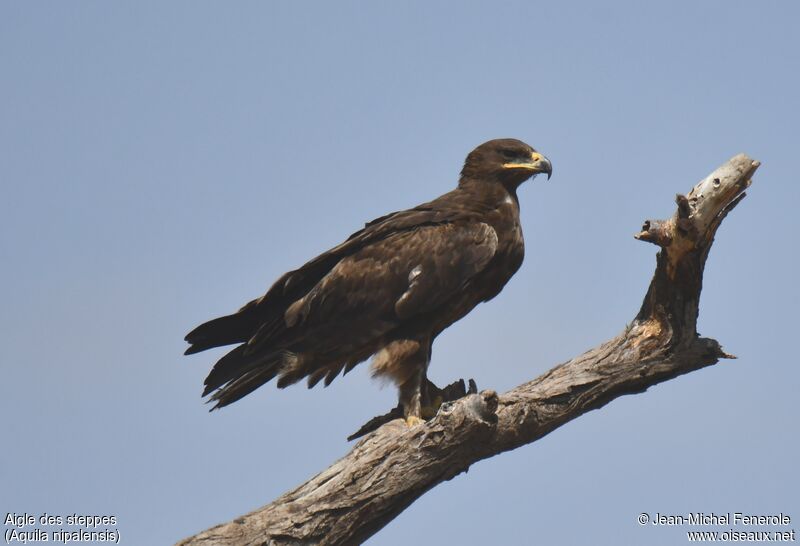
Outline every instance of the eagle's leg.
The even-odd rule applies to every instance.
[[[422,415],[422,387],[426,379],[424,368],[417,370],[403,383],[399,387],[399,402],[403,409],[404,418],[408,426],[413,426],[424,422]]]
[[[411,373],[401,385],[399,395],[404,414],[405,420],[408,426],[416,425],[435,415],[435,410],[431,415],[430,408],[430,398],[428,394],[429,382],[427,378],[427,369],[430,362],[432,339],[419,338],[415,340],[416,350],[406,361],[406,369],[410,369]]]
[[[372,364],[373,375],[391,377],[399,389],[399,406],[402,410],[404,419],[409,426],[423,422],[423,404],[429,405],[429,398],[426,394],[428,382],[426,373],[430,358],[431,339],[425,337],[410,336],[391,341],[375,354]]]

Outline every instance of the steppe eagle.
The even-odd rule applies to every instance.
[[[436,408],[425,388],[432,343],[443,330],[469,313],[477,304],[495,298],[523,262],[524,247],[517,194],[518,186],[538,173],[552,174],[551,162],[527,144],[515,139],[496,139],[480,145],[467,156],[457,188],[431,201],[408,210],[391,213],[370,222],[342,243],[279,278],[265,295],[248,303],[236,313],[206,322],[190,332],[185,338],[190,344],[186,355],[219,346],[238,344],[217,362],[205,380],[204,396],[209,395],[216,408],[225,407],[276,377],[279,389],[306,378],[310,388],[323,380],[326,387],[334,378],[372,356],[373,374],[390,378],[397,386],[405,420],[411,425]]]

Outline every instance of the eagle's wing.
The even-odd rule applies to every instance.
[[[464,290],[475,275],[484,269],[496,252],[498,239],[495,230],[484,222],[430,225],[398,233],[374,243],[343,259],[308,292],[289,306],[284,315],[286,325],[292,328],[301,326],[318,327],[350,315],[392,321],[394,326],[419,314],[433,312],[456,293]],[[257,333],[249,342],[254,347],[264,340]]]
[[[420,314],[434,312],[457,293],[465,291],[476,274],[482,271],[494,256],[497,249],[498,239],[495,230],[484,222],[463,225],[453,224],[420,229],[419,234],[422,241],[415,260],[417,263],[408,272],[408,287],[394,305],[397,317],[402,320],[408,319]]]
[[[413,329],[417,315],[452,314],[453,297],[470,289],[471,280],[488,265],[496,251],[498,239],[494,229],[482,222],[462,222],[424,224],[411,229],[392,232],[385,237],[362,245],[357,251],[343,257],[304,294],[286,307],[279,320],[263,326],[248,339],[246,344],[236,348],[220,360],[206,380],[206,393],[219,389],[212,398],[222,406],[238,399],[278,375],[281,388],[308,376],[310,386],[324,377],[327,385],[345,368],[349,369],[372,354],[380,340],[397,328]],[[457,297],[454,305],[464,305]]]
[[[214,347],[246,342],[259,332],[264,333],[280,327],[286,308],[307,293],[344,258],[378,241],[416,228],[446,223],[457,219],[459,214],[456,210],[436,207],[426,203],[413,209],[392,213],[370,222],[362,229],[351,235],[346,241],[311,260],[299,268],[282,275],[262,297],[252,300],[235,313],[209,321],[192,330],[184,339],[191,344],[184,354],[193,354]]]

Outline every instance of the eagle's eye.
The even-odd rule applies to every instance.
[[[509,149],[502,149],[501,151],[501,155],[508,159],[512,159],[516,157],[517,155],[516,151]]]

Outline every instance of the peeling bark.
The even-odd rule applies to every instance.
[[[390,421],[358,442],[350,453],[313,478],[265,506],[226,524],[219,525],[178,543],[183,546],[214,545],[349,544],[365,541],[431,488],[467,470],[475,462],[535,441],[559,426],[622,395],[645,392],[650,386],[716,363],[721,358],[731,358],[715,340],[697,336],[696,327],[704,266],[720,222],[741,201],[759,163],[740,153],[697,184],[687,195],[677,195],[677,211],[668,221],[647,220],[636,238],[659,246],[655,273],[638,315],[620,335],[530,381],[498,396],[494,391],[485,391],[443,404],[438,414],[425,424],[408,429],[400,419]]]

